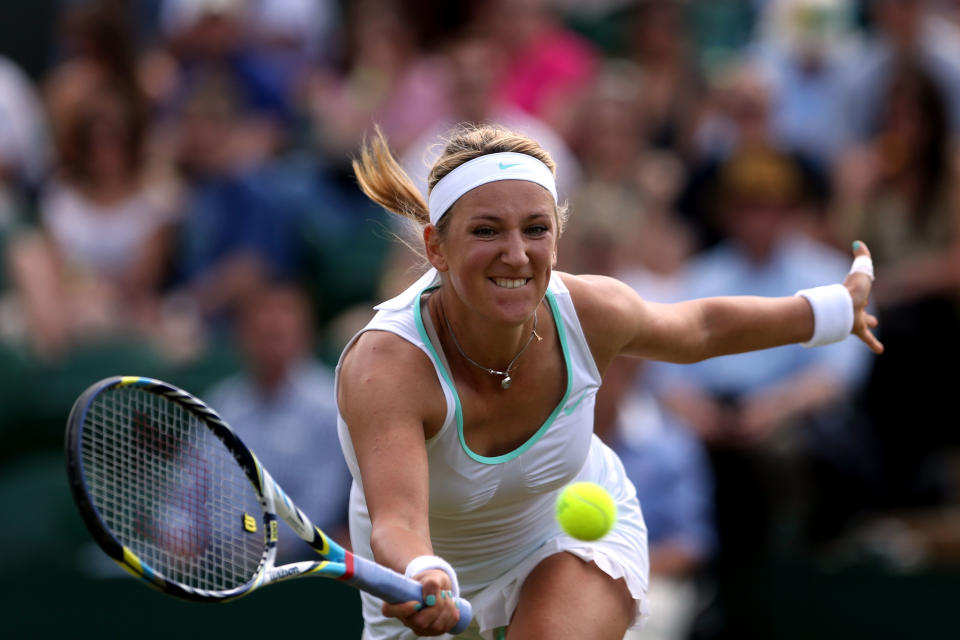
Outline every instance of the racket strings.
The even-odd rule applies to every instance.
[[[162,577],[202,591],[225,591],[245,585],[258,571],[264,556],[264,539],[258,498],[245,474],[228,449],[202,421],[180,405],[164,397],[135,388],[119,388],[99,395],[86,416],[81,447],[89,494],[101,517],[117,539]],[[250,532],[244,528],[244,514],[257,518],[257,532]]]

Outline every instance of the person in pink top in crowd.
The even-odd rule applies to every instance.
[[[579,97],[593,80],[599,56],[591,43],[565,27],[559,22],[545,0],[493,0],[482,4],[476,23],[483,29],[487,29],[507,58],[499,90],[502,98],[537,116],[565,138],[573,124]]]

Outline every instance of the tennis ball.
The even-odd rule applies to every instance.
[[[607,491],[597,484],[589,482],[578,482],[566,486],[560,493],[556,502],[556,518],[562,528],[568,535],[581,540],[596,540],[606,535],[614,525],[616,518],[616,509],[613,499]]]

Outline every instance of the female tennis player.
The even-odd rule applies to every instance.
[[[603,372],[617,355],[681,362],[799,342],[812,346],[842,339],[852,332],[878,353],[883,349],[870,330],[878,323],[865,309],[873,278],[868,249],[858,244],[854,266],[844,283],[814,288],[784,298],[724,297],[667,305],[647,303],[627,286],[611,278],[553,272],[566,211],[557,203],[553,161],[534,140],[486,125],[456,131],[430,173],[427,203],[392,156],[380,132],[363,147],[354,168],[362,189],[373,201],[421,226],[425,254],[432,268],[408,290],[378,306],[375,318],[346,346],[337,369],[340,440],[354,479],[349,513],[353,550],[421,581],[426,602],[387,605],[362,594],[366,640],[395,639],[443,635],[459,618],[450,593],[470,599],[476,615],[465,637],[484,638],[619,639],[644,617],[648,569],[646,530],[634,490],[616,456],[593,433],[594,402]],[[564,535],[554,520],[554,500],[561,487],[580,479],[599,483],[613,495],[618,510],[615,528],[599,541],[580,541]]]

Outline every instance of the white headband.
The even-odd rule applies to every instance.
[[[533,182],[542,186],[550,192],[555,202],[558,198],[553,174],[547,166],[536,158],[525,154],[512,152],[502,152],[480,156],[457,167],[436,183],[429,196],[429,210],[431,223],[436,224],[448,209],[465,193],[477,187],[490,182],[505,180],[519,180]]]

